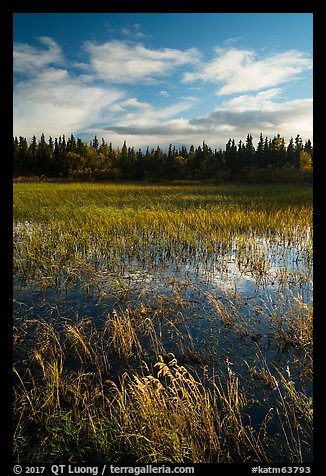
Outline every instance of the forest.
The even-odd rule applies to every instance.
[[[13,138],[13,178],[32,177],[83,180],[106,180],[110,181],[131,180],[203,180],[261,182],[303,182],[312,180],[313,160],[313,148],[311,140],[303,141],[299,134],[286,145],[284,138],[277,134],[271,139],[261,133],[257,146],[254,146],[252,135],[248,133],[246,140],[236,143],[234,139],[229,139],[224,149],[213,149],[204,142],[196,148],[192,145],[188,148],[184,146],[177,148],[171,144],[166,151],[158,147],[144,150],[128,147],[125,140],[121,148],[114,148],[102,138],[101,143],[96,136],[88,143],[72,135],[68,139],[64,135],[46,140],[44,132],[38,141],[35,134],[30,142],[23,136]]]

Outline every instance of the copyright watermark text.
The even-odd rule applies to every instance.
[[[123,466],[108,464],[89,466],[76,465],[56,464],[51,465],[42,466],[20,465],[16,465],[12,468],[15,475],[26,474],[32,475],[41,474],[45,475],[49,474],[57,476],[65,475],[82,474],[96,476],[102,476],[106,475],[119,474],[139,476],[142,474],[176,474],[194,474],[194,466],[180,466],[156,465],[149,464],[136,466]]]

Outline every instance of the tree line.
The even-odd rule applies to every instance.
[[[67,138],[63,136],[46,140],[43,133],[38,141],[34,135],[30,143],[22,136],[13,138],[13,177],[26,177],[30,176],[87,180],[169,180],[173,179],[226,180],[270,181],[277,180],[297,180],[311,177],[313,164],[313,147],[309,139],[304,144],[299,134],[286,145],[284,138],[278,134],[271,139],[261,134],[255,149],[252,135],[248,134],[245,141],[236,142],[230,138],[224,149],[213,149],[204,142],[196,148],[192,145],[188,148],[184,146],[177,148],[171,144],[165,151],[158,147],[145,150],[128,147],[125,140],[121,148],[114,148],[102,138],[101,143],[96,136],[88,143],[72,135]]]

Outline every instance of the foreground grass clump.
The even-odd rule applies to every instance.
[[[17,461],[64,461],[104,461],[117,462],[126,461],[149,462],[219,462],[244,461],[253,456],[258,460],[265,459],[259,438],[250,425],[245,426],[242,419],[242,411],[247,402],[239,389],[238,379],[230,369],[225,391],[215,383],[210,391],[184,367],[179,365],[172,353],[166,364],[162,358],[155,364],[156,376],[147,369],[146,374],[124,373],[118,384],[108,380],[103,381],[100,369],[94,372],[63,373],[62,357],[60,353],[54,358],[44,361],[40,354],[34,355],[42,369],[43,385],[39,386],[30,373],[31,388],[27,389],[17,371],[20,384],[17,391],[16,410],[20,414],[15,436]]]
[[[288,365],[285,372],[276,368],[270,369],[257,344],[255,359],[249,366],[247,385],[232,369],[232,363],[227,359],[221,374],[206,366],[196,371],[187,365],[181,365],[173,354],[166,351],[149,315],[150,308],[140,307],[134,311],[116,312],[107,318],[101,328],[96,328],[89,319],[72,321],[61,318],[60,322],[40,320],[26,322],[15,335],[15,341],[23,357],[15,366],[16,377],[14,411],[15,419],[14,445],[16,462],[103,462],[150,462],[154,463],[213,462],[236,462],[243,461],[272,462],[277,444],[280,461],[302,462],[311,445],[312,411],[312,400],[297,388]],[[267,408],[258,425],[252,423],[250,415],[258,402],[252,399],[249,381],[259,382],[276,396],[273,407]],[[270,425],[279,425],[279,435],[270,432]],[[149,350],[155,353],[150,358]]]

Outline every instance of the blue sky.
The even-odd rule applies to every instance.
[[[119,147],[125,139],[128,145],[136,147],[201,144],[204,139],[209,146],[224,148],[228,138],[244,139],[249,132],[258,140],[260,132],[269,137],[279,133],[287,140],[299,133],[304,140],[312,137],[312,59],[313,15],[309,13],[178,13],[120,13],[90,13],[50,14],[15,13],[14,21],[14,134],[30,138],[34,133],[38,138],[44,131],[45,137],[73,134],[87,141],[96,135]]]

